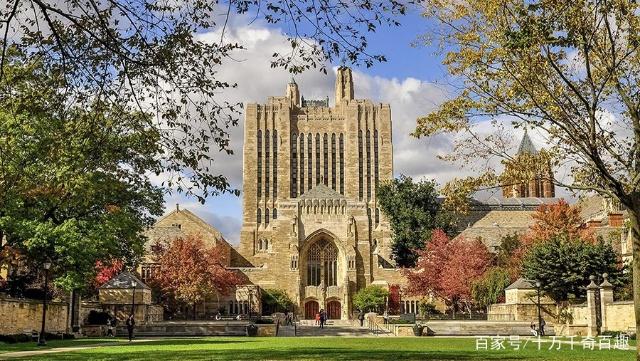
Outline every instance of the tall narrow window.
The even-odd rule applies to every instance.
[[[262,222],[262,217],[261,208],[258,208],[257,211],[257,218],[256,216],[257,223],[259,226]]]
[[[257,196],[259,199],[262,195],[262,131],[258,129],[257,140]]]
[[[277,163],[278,145],[277,130],[273,130],[273,142],[272,146],[273,148],[273,195],[274,201],[277,197]]]
[[[326,132],[323,137],[323,156],[324,170],[323,177],[324,181],[324,185],[328,185],[329,178],[328,175],[328,168],[329,170],[328,163],[329,165],[328,156],[328,138]]]
[[[274,208],[272,211],[272,217],[274,220],[277,219],[278,214],[277,213],[277,208]]]
[[[370,138],[370,132],[371,131],[367,130],[366,135],[366,168],[367,174],[366,172],[367,188],[367,200],[370,200],[371,196],[371,159]]]
[[[265,197],[268,198],[270,197],[270,169],[270,134],[269,130],[266,130],[265,133]]]
[[[340,160],[339,158],[340,166],[340,194],[344,194],[344,143],[343,134],[341,133],[339,137],[339,146]]]
[[[305,158],[304,145],[304,134],[301,134],[299,139],[300,141],[300,150],[299,148],[300,158],[299,174],[300,180],[300,195],[304,194],[305,186],[305,171],[304,162]]]
[[[270,221],[270,213],[268,208],[266,208],[265,213],[265,225],[268,225]]]
[[[308,155],[307,159],[308,177],[307,176],[308,189],[311,189],[313,185],[312,176],[313,176],[312,169],[312,162],[313,164],[312,153],[313,150],[312,145],[312,135],[308,133],[307,138],[307,143]]]
[[[297,135],[294,133],[292,133],[291,144],[291,166],[290,164],[291,172],[291,182],[290,189],[291,189],[290,193],[292,198],[297,198]]]
[[[315,145],[316,151],[315,159],[316,163],[316,179],[315,183],[316,185],[320,183],[320,136],[317,132],[315,141],[316,143]]]
[[[359,161],[358,165],[359,173],[359,200],[362,201],[363,197],[363,175],[364,177],[363,170],[363,148],[362,150],[363,145],[362,132],[363,131],[359,130],[358,137],[358,151]]]
[[[380,215],[379,208],[375,208],[375,226],[377,227],[379,225],[380,221]]]
[[[378,140],[378,133],[377,129],[375,130],[374,131],[374,168],[375,188],[375,192],[377,198],[378,185],[379,183],[379,161]]]
[[[337,178],[336,169],[336,139],[335,134],[332,134],[331,139],[331,177],[332,181],[331,182],[331,186],[333,190],[336,190],[336,182]]]

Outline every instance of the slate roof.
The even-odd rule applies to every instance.
[[[102,289],[129,289],[133,288],[131,283],[135,282],[135,288],[150,289],[150,288],[134,275],[128,271],[124,271],[119,274],[111,279],[100,287]]]
[[[534,282],[521,277],[514,282],[506,288],[506,290],[515,289],[535,289]]]
[[[472,210],[479,210],[483,209],[488,210],[496,210],[500,209],[515,210],[536,210],[540,205],[547,204],[556,204],[561,198],[545,198],[529,197],[507,198],[493,196],[483,200],[477,199],[471,199],[470,206]]]
[[[525,127],[525,131],[522,139],[518,148],[517,154],[529,153],[532,154],[537,154],[538,152],[529,136],[527,131]]]
[[[331,188],[328,187],[322,183],[320,183],[299,197],[301,199],[328,199],[345,198],[344,196]]]

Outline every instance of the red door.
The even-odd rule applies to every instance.
[[[340,319],[341,317],[341,305],[339,301],[334,300],[327,302],[327,313],[328,319]]]
[[[312,300],[305,303],[305,319],[315,319],[315,315],[320,312],[319,311],[319,306],[318,302]]]

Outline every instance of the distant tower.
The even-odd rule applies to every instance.
[[[508,198],[533,197],[542,198],[551,198],[555,197],[555,186],[553,183],[553,175],[550,164],[547,164],[543,171],[537,174],[534,179],[529,180],[525,183],[508,185],[503,186],[503,197]],[[537,154],[538,152],[529,136],[526,127],[525,132],[518,148],[518,150],[515,156],[516,158],[525,154]],[[512,166],[509,162],[504,166],[508,168]]]
[[[300,106],[300,95],[297,83],[295,81],[292,77],[291,79],[292,80],[288,83],[286,92],[286,96],[290,99],[292,104],[296,106]]]
[[[354,86],[352,76],[352,72],[350,68],[344,67],[339,67],[337,71],[336,84],[335,97],[336,105],[340,104],[342,100],[354,100]]]

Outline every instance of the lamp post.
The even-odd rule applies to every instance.
[[[131,311],[131,315],[134,315],[135,299],[136,285],[136,281],[134,280],[131,281],[132,291],[132,298],[131,307],[132,305]]]
[[[43,309],[41,326],[41,330],[39,334],[37,346],[46,346],[45,334],[44,336],[45,330],[46,316],[47,304],[48,282],[48,273],[51,266],[51,262],[44,262],[43,266],[45,273],[44,291],[43,300]]]
[[[540,335],[542,323],[541,311],[540,298],[540,293],[541,283],[540,281],[536,281],[537,299],[537,303],[538,323],[538,334]]]

